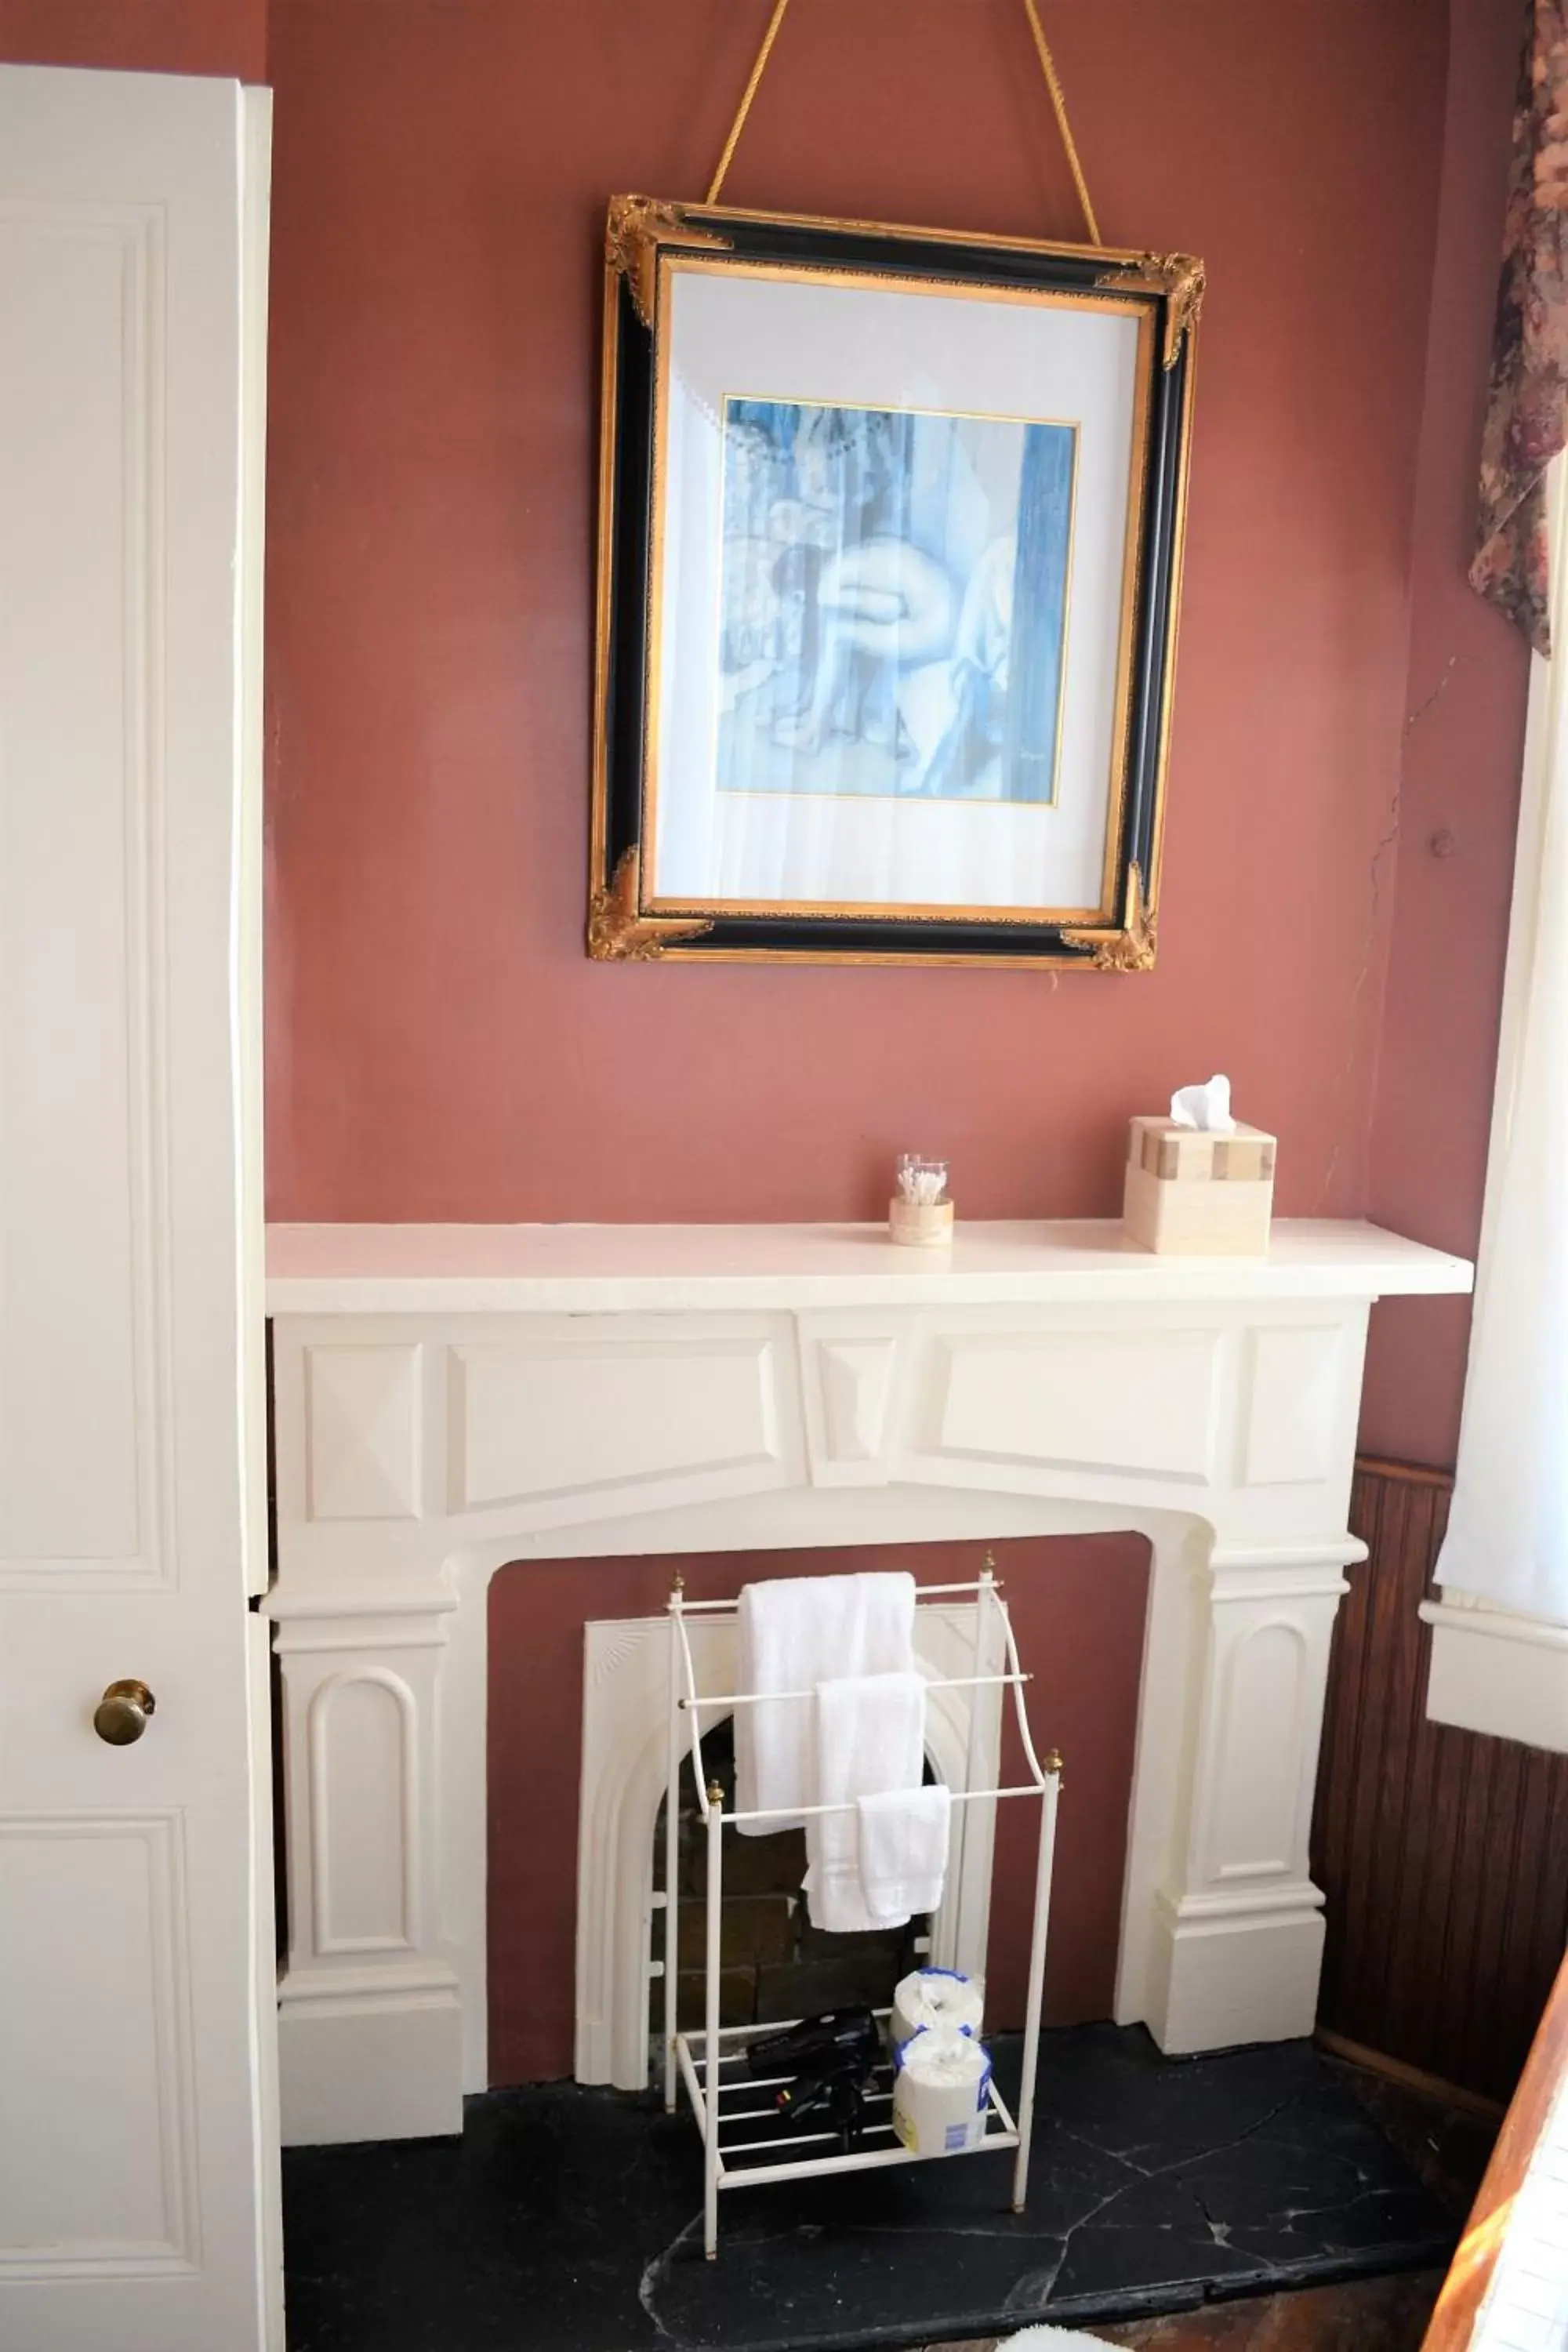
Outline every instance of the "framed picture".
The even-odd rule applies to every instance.
[[[1132,971],[1152,964],[1201,263],[1187,258],[671,205],[629,195],[611,203],[606,245],[590,952],[596,957],[1047,963]]]

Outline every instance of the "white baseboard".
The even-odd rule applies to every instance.
[[[1161,1901],[1148,2026],[1163,2053],[1177,2055],[1249,2043],[1307,2037],[1314,2030],[1324,1935],[1323,1913],[1316,1906],[1194,1916],[1184,1904],[1180,1915]]]
[[[453,2135],[462,2131],[462,2019],[458,1990],[451,1973],[420,1970],[388,1987],[383,1970],[334,1977],[324,1971],[289,1973],[279,1984],[279,2041],[282,2144],[295,2146]]]

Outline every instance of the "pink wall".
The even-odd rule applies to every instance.
[[[1160,969],[1148,980],[999,972],[596,967],[584,957],[597,239],[609,191],[701,192],[763,16],[730,0],[377,0],[374,39],[359,0],[272,0],[269,68],[277,90],[268,604],[271,1212],[279,1218],[804,1219],[877,1213],[894,1150],[913,1143],[950,1153],[967,1214],[1102,1213],[1115,1207],[1125,1119],[1185,1078],[1228,1067],[1244,1114],[1279,1131],[1285,1212],[1362,1208],[1390,898],[1367,883],[1398,782],[1407,695],[1410,538],[1445,109],[1445,15],[1424,0],[1325,0],[1244,16],[1236,0],[1110,0],[1049,12],[1081,149],[1108,236],[1199,251],[1209,262]],[[1018,0],[802,0],[788,19],[730,184],[735,201],[1051,234],[1079,229]]]
[[[1105,1213],[1116,1207],[1125,1119],[1184,1078],[1227,1067],[1245,1114],[1279,1132],[1286,1213],[1382,1212],[1429,1240],[1471,1243],[1489,1081],[1522,666],[1511,639],[1461,585],[1517,29],[1498,0],[1453,0],[1455,37],[1430,0],[1321,0],[1243,19],[1236,0],[1112,0],[1053,11],[1052,28],[1107,236],[1202,253],[1208,263],[1160,969],[1147,981],[998,972],[596,967],[584,957],[598,236],[610,191],[701,192],[763,15],[728,0],[379,1],[374,42],[356,0],[271,0],[268,63],[277,93],[268,542],[269,1158],[273,1214],[319,1219],[802,1219],[878,1214],[898,1148],[946,1150],[967,1214]],[[1016,0],[798,0],[730,184],[736,201],[1070,236],[1079,228]],[[538,1757],[576,1736],[577,1625],[609,1601],[575,1569],[517,1568],[492,1588],[490,1791],[493,2066],[503,2081],[565,2065],[571,2006],[570,1846],[531,1829]],[[1073,1612],[1080,1772],[1051,1967],[1056,2014],[1103,2012],[1114,1958],[1140,1609],[1103,1550],[1039,1546],[1037,1591]],[[1369,1416],[1382,1444],[1444,1457],[1465,1318],[1450,1308],[1383,1311]],[[1436,861],[1419,845],[1458,811],[1461,855]],[[626,1604],[657,1567],[604,1563]]]
[[[1204,324],[1160,967],[1148,980],[1003,972],[596,967],[584,956],[598,236],[610,192],[701,193],[762,25],[755,0],[0,0],[0,57],[244,74],[276,87],[268,526],[268,1150],[272,1214],[312,1219],[804,1219],[878,1214],[897,1149],[945,1150],[968,1215],[1111,1213],[1127,1118],[1186,1078],[1228,1068],[1243,1114],[1279,1131],[1285,1213],[1372,1212],[1423,1238],[1468,1250],[1477,1231],[1505,924],[1525,665],[1520,646],[1462,584],[1521,7],[1497,0],[1314,0],[1248,15],[1236,0],[1105,0],[1047,12],[1106,236],[1205,256],[1212,285]],[[797,0],[731,179],[735,202],[1048,235],[1079,231],[1017,0]],[[1121,1865],[1103,1824],[1123,1821],[1131,1739],[1126,1629],[1142,1622],[1112,1546],[1042,1549],[1040,1590],[1073,1595],[1098,1781],[1074,1816],[1103,1850],[1070,1858],[1052,1996],[1080,2015],[1104,2004]],[[542,1935],[570,2002],[568,1879],[507,1834],[536,1738],[563,1737],[575,1700],[512,1607],[529,1569],[497,1580],[491,1682],[529,1708],[491,1714],[498,2069],[554,2067],[518,2022],[514,1971]],[[1365,1430],[1377,1447],[1451,1459],[1467,1318],[1441,1302],[1384,1307],[1376,1318]],[[551,1638],[567,1664],[584,1603],[564,1593]]]
[[[1122,1118],[1202,1068],[1230,1067],[1244,1110],[1282,1135],[1281,1208],[1371,1213],[1433,1242],[1471,1249],[1479,1223],[1524,697],[1523,651],[1462,580],[1521,14],[1493,1],[1356,0],[1279,12],[1237,44],[1234,0],[1102,0],[1052,25],[1107,235],[1199,249],[1209,262],[1161,968],[1146,982],[998,973],[616,970],[583,959],[595,233],[612,187],[701,188],[755,30],[731,1],[378,0],[374,42],[353,0],[0,0],[0,58],[272,77],[277,89],[268,676],[272,858],[269,1146],[274,1214],[321,1217],[806,1217],[876,1213],[890,1152],[914,1139],[950,1152],[968,1213],[1102,1213],[1114,1207]],[[802,0],[781,43],[731,184],[736,199],[1076,235],[1072,204],[1013,0],[900,0],[899,44],[885,43],[886,0]],[[1364,1436],[1385,1453],[1452,1458],[1468,1316],[1459,1304],[1389,1304],[1374,1320]]]
[[[1395,898],[1370,1166],[1369,1213],[1426,1242],[1473,1255],[1479,1233],[1511,879],[1528,656],[1522,638],[1469,590],[1465,575],[1473,527],[1475,483],[1523,10],[1491,0],[1453,0],[1443,187],[1436,253],[1413,534],[1410,660],[1397,808],[1396,855],[1383,859],[1377,879]],[[1373,1318],[1362,1434],[1369,1451],[1445,1467],[1454,1461],[1468,1324],[1466,1301],[1390,1301]]]
[[[266,80],[267,0],[0,0],[0,61],[16,63],[229,76],[253,83]]]

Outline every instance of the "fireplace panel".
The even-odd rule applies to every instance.
[[[1216,1332],[1159,1328],[1105,1335],[1074,1328],[1047,1337],[1026,1332],[944,1336],[936,1342],[942,1365],[931,1454],[936,1460],[958,1455],[981,1461],[1209,1483],[1213,1474],[1220,1338]]]
[[[579,1336],[521,1345],[454,1348],[448,1375],[452,1433],[453,1508],[467,1512],[648,1484],[658,1479],[773,1469],[779,1461],[781,1364],[777,1333],[742,1325],[696,1346],[649,1339],[614,1342]],[[679,1357],[683,1409],[677,1417],[668,1412],[672,1353]]]

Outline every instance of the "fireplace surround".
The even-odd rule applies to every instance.
[[[1117,2020],[1145,2021],[1163,2050],[1184,2053],[1305,2033],[1313,2020],[1323,1925],[1306,1847],[1330,1636],[1346,1568],[1364,1555],[1345,1527],[1368,1308],[1379,1295],[1465,1291],[1468,1265],[1359,1223],[1280,1222],[1267,1260],[1172,1260],[1140,1253],[1110,1223],[969,1225],[939,1258],[891,1249],[877,1228],[290,1227],[270,1234],[279,1566],[268,1599],[281,1669],[289,1953],[279,1989],[284,2137],[292,2143],[421,2136],[460,2129],[462,2092],[485,2086],[484,1585],[503,1562],[1136,1528],[1153,1547],[1116,1991]],[[576,1810],[576,1789],[540,1793]]]

